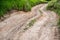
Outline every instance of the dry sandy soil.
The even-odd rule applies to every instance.
[[[31,9],[31,12],[22,12],[22,11],[19,11],[19,12],[14,12],[14,13],[12,13],[12,15],[10,17],[1,22],[0,22],[0,40],[60,40],[58,39],[59,37],[58,37],[58,28],[57,27],[59,27],[57,26],[57,22],[59,22],[57,21],[58,20],[58,16],[56,15],[56,13],[54,13],[53,11],[46,10],[46,6],[47,6],[47,4],[41,4],[34,7]],[[30,25],[29,23],[31,23],[31,21],[33,22],[34,21],[33,25],[29,26]],[[33,21],[32,20],[33,20]],[[35,20],[35,21],[34,20]]]

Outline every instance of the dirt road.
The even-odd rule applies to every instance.
[[[58,32],[58,29],[57,29],[57,20],[58,20],[58,17],[57,16],[56,13],[53,12],[48,10],[48,11],[46,9],[47,4],[40,4],[40,5],[38,5],[32,8],[31,12],[28,12],[26,13],[26,12],[18,12],[14,16],[12,16],[6,19],[7,19],[0,23],[0,40],[58,40],[57,32]],[[34,20],[36,20],[32,26],[29,26],[30,24],[29,23],[31,23],[31,20],[33,22]],[[33,21],[32,20],[33,20]],[[29,24],[29,25],[28,24]]]

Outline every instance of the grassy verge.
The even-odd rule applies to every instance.
[[[14,10],[18,10],[29,11],[32,9],[30,8],[38,4],[45,2],[48,2],[45,0],[0,0],[0,16],[2,16],[8,12],[6,11]]]
[[[59,16],[60,17],[60,0],[53,0],[49,2],[48,5],[47,9],[55,11]],[[59,23],[58,24],[60,29],[60,18],[59,19]]]
[[[60,0],[52,0],[54,1],[50,1],[48,4],[48,5],[47,9],[55,11],[60,17]]]

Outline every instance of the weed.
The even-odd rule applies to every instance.
[[[28,25],[29,27],[33,26],[33,25],[36,21],[36,19],[33,19],[33,21],[32,19]]]
[[[30,27],[34,25],[33,24],[36,22],[36,19],[34,19],[30,21],[24,29],[25,30],[26,30]]]

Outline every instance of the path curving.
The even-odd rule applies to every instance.
[[[28,13],[22,12],[17,12],[17,14],[16,14],[13,16],[12,16],[0,23],[0,40],[58,40],[58,36],[56,36],[57,30],[58,30],[57,27],[57,22],[58,18],[56,14],[57,13],[55,13],[51,11],[47,11],[46,8],[47,4],[41,4],[39,5],[38,5],[32,8],[31,12],[26,12]],[[26,24],[29,24],[30,21],[35,19],[37,21],[30,27]],[[25,30],[23,29],[28,28]]]

